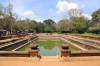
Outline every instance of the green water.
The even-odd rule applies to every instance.
[[[52,56],[61,55],[60,47],[61,49],[61,43],[62,45],[64,41],[59,38],[40,38],[34,42],[36,42],[37,45],[38,43],[38,47],[40,50],[39,51],[39,55],[48,56]],[[80,49],[70,44],[69,43],[69,47],[71,51],[79,51]],[[27,51],[31,48],[29,46],[30,44],[27,45],[18,50],[19,51]]]
[[[36,42],[38,45],[39,50],[40,48],[39,53],[39,55],[47,56],[51,56],[60,55],[61,54],[60,47],[61,49],[61,45],[63,42],[61,39],[57,38],[41,38],[36,41]]]

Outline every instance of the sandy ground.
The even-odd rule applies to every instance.
[[[24,61],[10,60],[4,60],[0,61],[0,66],[100,66],[100,60],[88,61],[71,61],[61,62],[57,62],[53,61],[55,62],[51,61],[52,62],[48,61],[36,62],[28,61]]]
[[[22,60],[18,59],[20,60],[16,59],[0,59],[0,66],[100,66],[100,59],[88,60],[74,60],[60,61],[33,61],[29,60],[31,61],[27,60]]]

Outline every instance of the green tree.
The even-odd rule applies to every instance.
[[[75,23],[74,21],[74,28],[75,32],[79,33],[83,33],[86,32],[89,26],[89,24],[88,19],[82,16],[83,17],[79,17],[76,21]]]
[[[99,28],[100,24],[100,7],[99,9],[93,12],[92,14],[92,18],[90,22],[90,26],[88,30],[88,32],[93,32],[91,33],[99,34],[100,32],[100,26]]]
[[[99,9],[93,12],[92,15],[92,22],[95,22],[92,24],[97,23],[99,22],[100,24],[100,7]]]
[[[43,22],[45,26],[45,27],[44,31],[50,33],[55,32],[55,22],[51,19],[47,19],[49,20],[44,20]]]
[[[39,22],[36,23],[36,28],[35,29],[37,33],[43,33],[45,28],[45,25],[43,23]]]
[[[83,11],[80,9],[74,8],[76,9],[70,9],[68,12],[68,16],[71,21],[72,22],[76,22],[77,18],[81,16],[82,16]]]
[[[57,23],[59,24],[56,24],[56,29],[57,31],[62,33],[71,32],[73,28],[73,23],[68,20],[61,20]]]

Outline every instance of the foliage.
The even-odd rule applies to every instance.
[[[75,22],[77,19],[77,18],[82,16],[82,10],[80,9],[74,8],[76,9],[70,9],[68,12],[68,16],[71,21],[71,22]]]
[[[90,32],[96,34],[100,34],[100,23],[96,23],[98,24],[93,25],[95,26],[89,27],[88,32]]]
[[[100,23],[100,7],[99,9],[93,12],[92,15],[92,22],[96,23]]]
[[[9,5],[5,7],[0,4],[0,29],[8,30],[8,31],[12,30],[13,24],[15,22],[16,14],[13,14],[12,9],[13,9],[13,5],[9,4],[7,4]]]
[[[43,22],[45,26],[45,27],[44,31],[48,33],[49,32],[50,33],[55,32],[55,25],[54,27],[55,23],[52,19],[47,19],[49,20],[44,20]]]
[[[35,29],[37,33],[43,33],[44,31],[45,25],[42,23],[41,22],[37,22],[36,24],[36,28]]]
[[[61,33],[65,32],[63,33],[67,32],[71,32],[71,31],[73,28],[73,24],[68,20],[60,20],[56,26],[57,31],[60,31]]]
[[[86,31],[88,28],[88,23],[89,23],[87,19],[84,17],[79,17],[75,23],[74,21],[74,30],[78,33],[82,33],[86,32]]]
[[[100,8],[92,13],[92,18],[93,19],[89,20],[86,18],[82,16],[83,12],[81,9],[71,9],[64,15],[68,15],[66,16],[64,16],[62,20],[61,20],[57,23],[56,23],[51,19],[47,19],[42,22],[38,22],[34,20],[31,20],[27,18],[23,20],[18,20],[17,18],[17,14],[16,14],[12,12],[13,8],[13,5],[9,4],[6,6],[6,7],[0,4],[0,29],[3,29],[8,31],[15,30],[19,30],[17,31],[24,30],[28,30],[30,32],[44,33],[42,32],[50,33],[56,32],[65,33],[79,33],[90,32],[95,34],[99,34],[100,32]]]
[[[95,34],[100,34],[100,7],[99,9],[93,12],[92,15],[92,19],[90,24],[91,24],[88,30],[88,32],[91,32]]]

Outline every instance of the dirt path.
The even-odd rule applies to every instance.
[[[61,62],[57,61],[30,61],[20,60],[16,60],[10,59],[8,60],[0,60],[0,66],[100,66],[100,60],[94,60],[80,61],[67,61],[63,62],[59,61]]]

